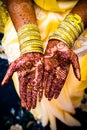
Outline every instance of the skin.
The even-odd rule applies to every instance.
[[[47,100],[51,100],[54,96],[55,99],[58,98],[58,97],[67,77],[70,66],[72,63],[73,70],[76,77],[79,81],[81,80],[80,69],[78,58],[76,54],[64,43],[60,41],[56,40],[53,39],[53,40],[48,41],[48,43],[44,57],[44,65],[45,63],[44,72],[44,79],[43,83],[45,90],[45,96],[49,99]],[[72,10],[71,13],[75,14],[75,13],[79,15],[80,16],[81,16],[85,29],[87,26],[87,18],[85,14],[87,14],[87,1],[83,0],[79,0],[79,1],[76,5]],[[46,76],[46,80],[45,78]]]
[[[6,84],[12,76],[14,72],[17,72],[18,74],[19,84],[19,88],[21,103],[21,105],[29,110],[32,108],[35,108],[37,100],[37,95],[39,98],[39,100],[40,102],[43,94],[43,81],[42,83],[43,75],[43,54],[39,53],[34,53],[34,52],[32,53],[27,53],[22,55],[16,60],[10,64],[6,74],[1,84],[2,85]],[[24,25],[27,24],[33,24],[37,25],[34,9],[33,5],[32,0],[6,0],[5,2],[7,6],[7,8],[13,23],[16,30],[16,31]]]
[[[55,99],[58,98],[58,97],[67,77],[70,66],[70,64],[72,64],[74,72],[75,75],[78,80],[80,80],[81,79],[80,70],[78,59],[77,55],[67,46],[66,45],[66,44],[60,41],[56,40],[50,40],[45,53],[44,60],[45,67],[43,68],[45,69],[44,74],[44,79],[43,83],[45,88],[45,96],[49,99],[47,100],[51,100],[54,96]],[[46,80],[45,78],[46,76]]]
[[[72,63],[74,73],[77,79],[79,80],[81,79],[79,62],[78,59],[77,55],[64,43],[58,40],[53,40],[55,39],[48,41],[48,44],[44,55],[39,53],[27,53],[21,56],[16,60],[12,63],[10,64],[6,74],[1,84],[2,85],[6,84],[12,76],[15,71],[18,73],[19,83],[20,97],[22,106],[26,107],[29,111],[31,108],[35,108],[36,106],[37,97],[39,97],[39,100],[40,102],[43,95],[43,90],[44,88],[44,93],[46,97],[49,101],[50,100],[53,98],[57,99],[56,98],[58,97],[67,77],[70,66]],[[5,0],[7,7],[8,11],[10,15],[16,30],[17,32],[19,28],[25,24],[33,23],[37,25],[36,20],[34,9],[33,7],[32,0]],[[84,12],[83,7],[87,7],[87,1],[83,0],[80,0],[73,10],[72,9],[72,13],[76,13],[80,15],[82,18],[83,22],[86,28],[87,18],[87,16],[85,19],[85,13],[87,13],[87,8]],[[12,11],[16,8],[12,8],[14,7],[18,8],[18,10]],[[22,3],[25,3],[23,4],[28,6],[25,8]],[[31,86],[30,88],[26,86]],[[81,8],[82,14],[80,11]],[[37,74],[38,71],[38,76]]]

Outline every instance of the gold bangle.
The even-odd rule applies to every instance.
[[[62,23],[59,27],[63,28],[65,30],[70,34],[73,39],[77,38],[76,37],[74,33],[70,27],[66,26],[66,23],[65,25],[63,21]]]
[[[43,44],[41,40],[41,38],[38,27],[37,26],[37,25],[32,24],[28,24],[26,25],[25,25],[18,30],[18,35],[19,43],[21,54],[23,54],[29,52],[38,52],[43,53]]]
[[[38,32],[39,32],[39,30],[37,26],[38,25],[32,24],[26,24],[20,28],[19,29],[17,33],[18,33],[18,37],[19,36],[23,33],[27,31],[31,31],[32,30]]]
[[[34,47],[32,46],[42,47],[43,49],[43,43],[41,41],[37,40],[30,40],[32,41],[27,41],[20,45],[20,48],[21,50],[26,47],[29,46]]]
[[[56,30],[49,38],[49,40],[57,38],[58,39],[65,42],[68,46],[69,44],[69,47],[72,47],[75,41],[84,29],[84,26],[82,20],[80,16],[76,14],[71,14],[67,15],[63,22],[62,22]]]
[[[50,38],[47,40],[55,39],[59,40],[67,44],[67,42],[62,38],[64,37],[62,37],[57,34],[54,34],[48,37]]]
[[[76,26],[76,28],[80,34],[83,30],[83,23],[81,17],[77,14],[70,14],[66,16],[65,21],[67,21],[71,23],[75,28]]]
[[[25,41],[34,40],[32,39],[41,40],[41,37],[39,33],[35,34],[37,33],[33,33],[33,34],[30,32],[26,32],[25,34],[20,36],[19,38],[20,44],[24,43]]]
[[[71,36],[67,34],[69,33],[66,34],[66,32],[63,32],[65,31],[59,28],[55,31],[55,34],[59,36],[65,41],[66,41],[67,45],[69,45],[71,48],[72,44],[72,43],[69,37]]]
[[[64,25],[69,27],[70,29],[74,34],[75,36],[75,40],[79,35],[79,34],[75,27],[70,23],[65,21],[63,21]]]
[[[21,51],[21,55],[22,55],[29,52],[38,52],[43,54],[43,48],[38,47],[34,47],[28,46],[27,47],[22,49]]]
[[[59,27],[57,30],[59,32],[61,32],[59,33],[67,37],[66,40],[69,45],[70,43],[70,46],[73,46],[71,44],[75,43],[74,42],[74,40],[70,34],[64,29]],[[68,40],[67,41],[67,39],[68,39]]]

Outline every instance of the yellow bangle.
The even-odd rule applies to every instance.
[[[27,32],[22,35],[21,35],[18,37],[20,42],[20,45],[26,41],[36,39],[38,40],[41,39],[40,33],[38,32],[33,31],[31,32],[32,31],[28,32],[27,30]]]
[[[49,35],[49,40],[54,39],[56,39],[63,42],[67,44],[67,43],[64,38],[58,35],[59,34],[54,34],[50,36]]]
[[[69,26],[67,26],[63,21],[62,23],[59,27],[63,28],[64,29],[70,34],[73,39],[77,38],[76,37],[72,29],[71,30]]]
[[[62,33],[63,37],[67,37],[65,39],[68,44],[70,44],[71,48],[74,42],[74,40],[70,34],[64,29],[59,27],[57,30],[57,33],[60,33],[60,37]]]
[[[83,26],[81,18],[79,15],[75,14],[69,14],[69,16],[68,14],[65,20],[65,21],[69,22],[77,29],[78,33],[81,33],[83,31],[82,28],[82,24]]]
[[[33,24],[26,24],[24,25],[20,28],[19,29],[17,33],[18,33],[18,36],[22,35],[21,34],[26,32],[27,31],[31,31],[32,30],[38,32],[39,32],[37,25]]]
[[[70,23],[74,25],[72,26],[75,26],[79,32],[80,33],[84,30],[84,26],[81,18],[78,14],[71,14],[67,15],[67,17],[65,19],[65,21],[72,22]]]
[[[22,44],[21,44],[20,48],[21,50],[26,47],[29,46],[34,47],[34,46],[43,48],[42,45],[43,45],[41,41],[37,40],[29,40],[31,41],[27,41]]]
[[[79,34],[75,27],[70,23],[65,21],[63,21],[64,26],[67,26],[69,27],[70,31],[74,33],[75,37],[75,40],[79,35]],[[64,27],[64,28],[65,28],[66,27]]]
[[[82,31],[83,33],[84,27],[82,20],[80,16],[76,14],[69,14],[69,16],[68,14],[64,20],[55,31],[49,38],[49,40],[54,39],[58,38],[56,39],[63,41],[70,47],[72,47],[73,46],[75,41],[81,33]]]
[[[43,52],[43,48],[38,47],[34,47],[28,46],[27,47],[22,49],[21,51],[21,55],[22,55],[29,52],[37,52],[42,53]]]
[[[18,30],[18,35],[19,43],[21,54],[23,54],[29,52],[38,52],[43,53],[43,44],[41,40],[41,38],[38,27],[37,26],[37,25],[32,24],[28,24],[26,25],[25,25]]]

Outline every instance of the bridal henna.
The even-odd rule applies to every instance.
[[[23,55],[16,60],[12,63],[10,64],[7,72],[1,84],[2,85],[6,84],[9,80],[9,78],[11,78],[13,74],[13,73],[17,71],[18,75],[19,83],[19,89],[20,95],[22,106],[26,107],[29,111],[31,108],[35,108],[37,100],[37,95],[39,98],[39,100],[40,102],[43,94],[42,80],[43,78],[43,58],[41,54],[37,53],[27,53]]]
[[[81,78],[80,74],[80,70],[78,58],[76,54],[64,43],[60,41],[56,40],[50,40],[47,47],[44,58],[44,63],[45,65],[44,70],[45,68],[44,73],[44,78],[43,85],[45,89],[45,96],[49,99],[47,100],[52,100],[50,99],[54,98],[56,99],[59,95],[62,88],[65,82],[66,78],[67,77],[70,66],[70,64],[72,64],[74,72],[75,75],[78,80],[82,79]]]
[[[19,85],[19,89],[21,102],[22,106],[26,107],[29,111],[31,108],[35,108],[37,100],[37,96],[38,97],[40,102],[43,94],[43,87],[42,83],[43,73],[43,54],[36,52],[30,52],[32,53],[27,53],[22,55],[16,60],[12,63],[10,64],[6,74],[1,84],[2,85],[6,84],[12,76],[14,72],[16,72],[18,73]],[[37,25],[34,9],[32,0],[7,0],[5,1],[7,6],[8,11],[13,23],[16,30],[18,32],[19,29],[24,25],[28,24],[32,24]]]
[[[39,100],[40,102],[43,95],[43,90],[44,88],[45,96],[49,99],[47,100],[51,100],[53,98],[57,98],[65,82],[71,64],[72,64],[74,73],[77,79],[80,80],[81,78],[80,74],[80,70],[78,58],[76,54],[64,43],[54,39],[49,41],[46,50],[45,55],[38,53],[27,53],[21,56],[16,60],[12,63],[11,63],[5,76],[1,84],[2,85],[3,85],[8,82],[9,78],[11,78],[11,77],[15,71],[17,71],[19,80],[19,84],[20,96],[22,105],[28,109],[29,111],[31,108],[35,108],[37,100],[38,95],[39,96]],[[18,31],[19,28],[25,24],[37,24],[33,6],[32,0],[6,0],[7,4],[8,11],[10,15],[16,30]],[[19,10],[12,11],[12,9],[16,9],[14,8],[18,8]],[[78,12],[75,8],[75,12],[73,8],[73,10],[74,14],[75,13]],[[87,24],[86,19],[86,18],[82,21]],[[81,17],[84,12],[82,14],[78,13],[76,14],[80,14]],[[44,78],[43,75],[43,69],[44,71]],[[44,70],[43,67],[43,62],[44,64]],[[25,6],[25,5],[27,5],[26,9]]]
[[[54,40],[49,40],[48,43],[44,58],[44,63],[45,65],[44,70],[45,68],[44,73],[44,79],[43,83],[45,90],[45,96],[49,99],[47,100],[52,100],[50,99],[54,98],[56,99],[60,93],[61,90],[64,84],[69,71],[70,65],[71,64],[73,68],[74,73],[77,79],[80,80],[81,78],[80,72],[80,68],[79,64],[78,57],[66,44],[60,41],[56,40],[52,39]],[[87,26],[87,19],[86,15],[87,11],[87,1],[83,0],[79,0],[78,2],[72,10],[71,13],[74,14],[78,14],[81,18],[83,22],[84,26],[85,29]]]

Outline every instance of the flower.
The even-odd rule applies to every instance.
[[[23,130],[21,125],[17,124],[13,125],[10,127],[10,130]]]

